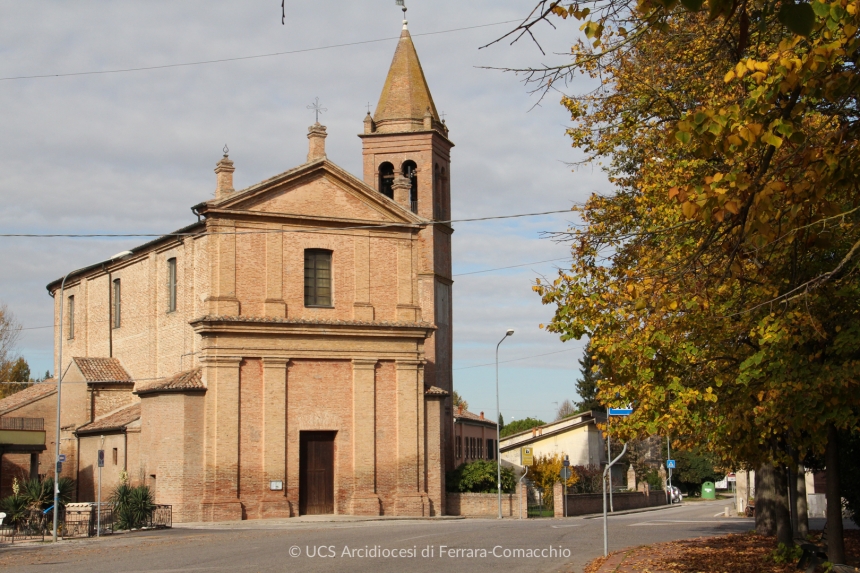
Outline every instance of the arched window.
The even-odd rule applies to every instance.
[[[384,162],[379,167],[379,192],[393,200],[393,190],[394,166],[389,162]]]
[[[417,213],[418,209],[418,190],[417,167],[416,163],[411,160],[407,160],[402,165],[402,172],[403,176],[410,180],[411,184],[410,195],[410,208],[413,213]]]

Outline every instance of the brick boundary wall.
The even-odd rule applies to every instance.
[[[616,511],[620,511],[650,507],[654,507],[667,504],[667,497],[665,491],[652,491],[648,494],[638,492],[613,494],[613,506]],[[599,513],[603,512],[603,497],[601,492],[597,494],[568,494],[567,516],[573,516]],[[557,500],[555,504],[555,516],[562,516],[561,500],[563,496],[557,493]],[[559,490],[561,484],[555,484]],[[607,495],[607,507],[608,505],[608,493]]]
[[[447,492],[446,497],[446,514],[454,516],[493,518],[498,518],[498,494],[490,493],[457,493]],[[506,494],[502,493],[502,515],[506,518],[519,518],[519,501],[520,497],[516,494]],[[527,507],[524,499],[523,511],[523,518],[526,518]]]

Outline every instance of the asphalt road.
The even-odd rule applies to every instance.
[[[304,522],[243,522],[232,528],[213,526],[197,529],[182,528],[109,536],[98,539],[64,541],[59,544],[21,545],[0,550],[0,569],[23,573],[57,571],[72,573],[274,572],[279,571],[398,573],[405,571],[416,572],[462,571],[477,572],[503,570],[513,572],[580,572],[588,561],[603,554],[602,520],[581,518],[522,520],[473,519],[437,521],[424,520],[322,523]],[[648,543],[749,531],[753,526],[752,519],[716,517],[729,502],[697,502],[650,512],[611,516],[609,520],[610,551]],[[814,520],[813,527],[822,527]]]

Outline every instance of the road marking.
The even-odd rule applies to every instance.
[[[579,527],[583,525],[581,524],[572,524],[568,525],[554,525],[550,527],[552,528],[562,528]]]
[[[696,523],[730,523],[736,520],[655,520],[653,521],[643,522],[627,525],[630,526],[646,526],[664,524],[673,524]]]

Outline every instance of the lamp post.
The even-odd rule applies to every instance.
[[[59,312],[58,348],[57,381],[56,433],[55,440],[55,463],[53,507],[53,520],[52,539],[54,543],[58,541],[58,515],[60,464],[61,405],[61,396],[63,373],[63,322],[65,311],[64,287],[69,276],[83,269],[77,269],[66,274],[61,282]],[[107,262],[124,259],[132,255],[132,252],[127,250],[113,255]],[[109,329],[113,326],[109,324]]]
[[[498,518],[502,520],[501,482],[501,470],[500,447],[500,428],[499,421],[500,417],[499,394],[499,376],[498,359],[499,347],[506,339],[514,334],[514,329],[508,328],[505,335],[497,344],[495,356],[496,362],[496,391],[497,413],[496,419],[497,431],[496,449],[497,471],[498,506]]]

